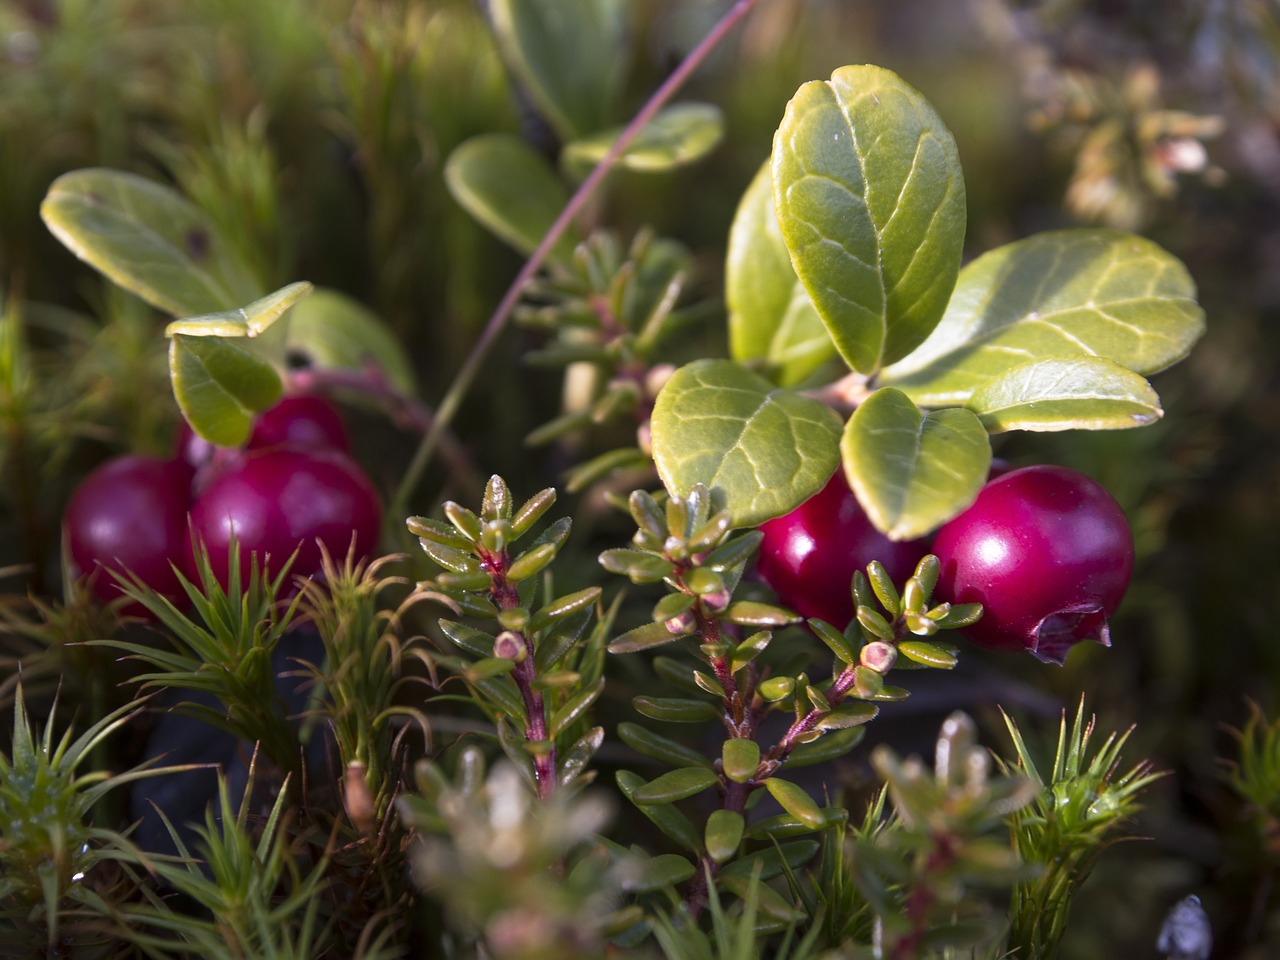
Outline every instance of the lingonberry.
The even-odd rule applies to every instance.
[[[222,581],[227,577],[232,536],[240,543],[242,576],[248,575],[251,554],[256,552],[260,564],[276,569],[298,550],[291,573],[309,577],[321,572],[321,543],[335,559],[345,557],[354,537],[356,557],[367,556],[375,547],[382,517],[377,495],[371,481],[351,459],[338,451],[288,446],[248,451],[241,460],[219,473],[197,496],[191,511],[191,534],[205,545],[214,571]]]
[[[181,565],[184,559],[191,469],[184,461],[128,454],[111,460],[89,473],[77,487],[64,513],[63,532],[69,570],[73,577],[93,574],[98,566],[105,567],[92,581],[93,594],[105,603],[123,595],[119,583],[107,571],[130,572],[155,591],[174,600],[184,595],[171,561]],[[141,607],[131,603],[126,612],[141,612]]]
[[[852,619],[854,611],[851,587],[852,575],[875,559],[883,563],[893,581],[900,583],[909,577],[928,549],[924,540],[893,542],[876,530],[857,501],[839,469],[822,490],[788,514],[765,522],[760,528],[763,536],[757,559],[757,571],[782,602],[807,618],[820,618],[842,628]]]
[[[259,449],[286,444],[348,452],[349,447],[345,425],[338,409],[324,397],[312,394],[299,394],[285,397],[256,418],[247,445],[247,449]]]
[[[1104,488],[1086,476],[1062,467],[1039,465],[1009,472],[986,484],[971,507],[939,529],[932,549],[942,564],[934,597],[955,603],[982,603],[983,617],[965,633],[977,645],[992,649],[1027,650],[1046,661],[1062,663],[1071,645],[1087,639],[1110,645],[1108,620],[1121,601],[1130,578],[1134,559],[1132,535],[1122,509]]]

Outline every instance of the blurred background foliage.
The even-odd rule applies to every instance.
[[[1106,729],[1138,724],[1129,750],[1174,773],[1153,787],[1139,831],[1153,839],[1117,849],[1082,895],[1068,955],[1148,954],[1160,914],[1185,893],[1198,892],[1216,923],[1220,956],[1275,956],[1280,946],[1275,880],[1280,787],[1225,770],[1220,757],[1240,759],[1238,727],[1258,751],[1280,699],[1280,655],[1274,606],[1280,593],[1280,325],[1280,5],[1274,0],[766,0],[684,91],[725,110],[725,141],[704,163],[653,177],[617,172],[591,216],[627,237],[646,225],[691,247],[698,265],[691,296],[711,301],[710,322],[689,334],[689,355],[724,353],[720,297],[727,226],[795,87],[846,63],[873,62],[896,71],[930,98],[956,135],[969,189],[969,249],[975,253],[1042,229],[1085,223],[1109,224],[1149,235],[1189,264],[1209,318],[1209,332],[1187,362],[1159,379],[1167,419],[1153,428],[1112,434],[1017,435],[996,451],[1013,462],[1063,462],[1103,480],[1130,513],[1140,548],[1135,584],[1113,627],[1114,649],[1078,649],[1064,669],[972,652],[934,699],[940,712],[968,707],[998,730],[992,702],[1052,716],[1086,690]],[[520,262],[451,201],[441,175],[448,153],[473,133],[509,129],[551,155],[555,136],[511,90],[484,20],[484,2],[460,0],[0,0],[0,554],[10,593],[58,596],[58,518],[71,486],[88,466],[119,450],[166,451],[175,421],[159,339],[163,320],[80,264],[41,225],[37,208],[52,179],[75,167],[110,166],[169,181],[203,207],[237,245],[267,290],[300,278],[349,292],[383,315],[406,344],[427,404],[438,401]],[[536,490],[566,467],[554,451],[523,451],[524,434],[557,411],[559,380],[520,363],[537,337],[513,330],[500,341],[454,428],[481,475],[500,470],[517,489]],[[625,106],[632,111],[729,5],[727,0],[636,1]],[[382,489],[393,490],[416,440],[374,420],[352,433]],[[589,497],[577,505],[582,562],[626,537],[624,523]],[[459,493],[439,466],[422,485],[413,513]],[[926,710],[932,693],[923,683],[911,710]]]

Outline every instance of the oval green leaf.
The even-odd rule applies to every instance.
[[[632,862],[623,875],[622,888],[628,892],[637,893],[651,892],[683,883],[692,878],[696,872],[695,865],[686,858],[677,854],[664,854]]]
[[[234,310],[198,315],[177,320],[167,325],[165,335],[169,337],[179,334],[198,336],[254,337],[263,332],[286,312],[313,292],[313,285],[304,281],[290,284],[246,306]]]
[[[820,842],[812,839],[802,839],[776,845],[742,857],[727,865],[721,872],[721,876],[735,876],[750,877],[758,874],[760,880],[767,881],[773,879],[788,870],[794,871],[798,870],[811,860],[820,848]]]
[[[731,360],[700,360],[678,369],[658,395],[652,418],[653,455],[660,475],[672,496],[687,497],[696,484],[705,484],[717,500],[717,509],[728,509],[736,526],[749,527],[787,512],[821,489],[837,465],[840,424],[836,413],[821,403],[777,387]]]
[[[745,826],[745,822],[741,813],[723,809],[712,811],[707,820],[704,834],[707,853],[716,864],[723,864],[735,855],[741,842]]]
[[[841,445],[847,480],[874,525],[894,541],[919,538],[964,509],[974,500],[988,474],[992,453],[986,431],[976,414],[964,409],[943,409],[924,414],[902,391],[882,387],[861,404],[847,422]]]
[[[696,854],[700,852],[701,835],[690,820],[676,808],[669,804],[654,804],[640,805],[636,807],[666,835],[686,849]],[[634,792],[645,783],[639,775],[627,770],[619,770],[616,775],[616,782],[625,796],[634,803]]]
[[[221,446],[236,446],[248,439],[253,415],[273,405],[282,396],[282,383],[276,370],[272,365],[233,341],[213,336],[191,337],[179,334],[171,338],[169,362],[173,391],[182,413],[194,431],[204,439]]]
[[[1183,359],[1204,330],[1204,312],[1195,300],[1195,285],[1182,263],[1150,240],[1115,230],[1079,229],[1044,233],[992,250],[961,270],[954,294],[941,323],[926,342],[909,357],[882,372],[881,382],[898,386],[923,406],[964,404],[978,388],[1013,365],[1041,358],[1073,355],[1106,357],[1135,372],[1147,376]]]
[[[826,816],[818,805],[807,792],[797,784],[775,777],[771,777],[764,782],[769,792],[787,813],[814,829],[818,829],[826,824]]]
[[[725,740],[722,747],[722,763],[725,775],[732,781],[744,783],[752,779],[760,765],[760,746],[755,740],[743,738],[731,738]]]
[[[416,393],[415,377],[404,346],[380,317],[357,300],[333,290],[320,288],[296,305],[288,315],[284,339],[284,349],[294,360],[305,360],[310,366],[324,369],[367,370],[371,365],[400,393],[410,397]]]
[[[680,768],[661,775],[655,779],[635,789],[630,798],[639,805],[670,803],[691,797],[715,785],[718,781],[716,774],[704,766]]]
[[[925,98],[891,72],[872,65],[837,69],[829,81],[803,84],[789,104],[774,141],[772,176],[778,220],[795,269],[842,356],[857,371],[868,374],[911,353],[928,337],[942,316],[959,270],[966,220],[965,186],[953,137]]]
[[[1019,364],[988,380],[971,395],[965,406],[977,414],[989,433],[1016,430],[1043,432],[1076,429],[1124,429],[1150,425],[1163,415],[1158,395],[1142,376],[1109,359],[1077,356],[1047,358]]]
[[[534,105],[565,141],[607,128],[616,120],[618,97],[628,64],[626,41],[630,28],[627,15],[630,6],[622,0],[492,0],[487,8],[505,60]]]
[[[623,721],[617,725],[617,735],[625,744],[643,755],[669,765],[704,766],[708,769],[713,769],[713,761],[692,748],[671,739],[655,733],[638,724]]]
[[[713,150],[722,138],[724,124],[722,110],[711,104],[690,102],[674,104],[664,108],[643,128],[619,158],[618,166],[640,172],[663,172],[697,161]],[[561,160],[569,170],[586,173],[602,160],[622,132],[620,127],[572,141],[563,148]]]
[[[108,169],[92,168],[66,173],[53,182],[41,206],[41,217],[54,235],[76,255],[116,283],[161,310],[177,317],[215,313],[251,302],[263,293],[258,283],[204,212],[171,188],[135,175]]]
[[[796,385],[836,355],[836,348],[795,271],[775,213],[770,165],[763,164],[741,199],[729,235],[726,265],[726,291],[730,352],[734,360],[764,360],[770,378],[785,386]]]
[[[568,201],[567,190],[547,160],[518,136],[493,132],[474,137],[461,144],[450,154],[444,169],[445,182],[453,198],[478,221],[502,240],[526,256],[533,253]],[[568,260],[579,237],[571,227],[558,241],[552,252],[553,259]]]
[[[710,702],[679,698],[662,698],[643,696],[636,696],[632,701],[634,708],[643,715],[652,719],[673,722],[694,723],[720,718],[720,710]]]

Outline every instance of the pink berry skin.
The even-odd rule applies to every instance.
[[[64,514],[63,533],[70,573],[74,577],[91,575],[101,566],[92,583],[92,593],[101,601],[108,602],[123,596],[119,585],[109,571],[134,573],[144,584],[173,601],[186,596],[170,561],[181,566],[185,557],[192,468],[181,460],[127,454],[108,461],[86,475],[73,494]],[[130,603],[123,612],[141,615],[143,607]]]
[[[892,541],[874,528],[839,469],[822,490],[788,514],[765,522],[759,528],[763,535],[757,558],[757,571],[782,602],[807,618],[820,618],[842,629],[855,615],[851,589],[852,576],[875,559],[882,563],[895,583],[901,584],[912,575],[919,560],[928,552],[926,540]]]
[[[204,543],[219,581],[226,585],[232,535],[239,540],[241,577],[249,576],[251,553],[257,553],[260,565],[276,570],[297,550],[290,574],[309,578],[322,572],[321,542],[335,560],[345,559],[354,535],[356,558],[367,557],[377,546],[382,511],[372,483],[356,463],[339,451],[281,446],[247,452],[241,461],[218,474],[200,493],[191,510],[191,534]]]
[[[344,453],[350,452],[345,424],[339,410],[324,397],[310,394],[299,394],[285,397],[256,418],[251,435],[246,445],[248,449],[260,449],[288,444],[295,446],[337,450]]]
[[[964,632],[970,641],[984,648],[1010,651],[1027,650],[1044,661],[1062,664],[1072,645],[1088,639],[1110,646],[1109,621],[1127,590],[1135,558],[1132,535],[1122,508],[1103,487],[1085,475],[1058,466],[1038,465],[1011,471],[986,484],[972,506],[939,529],[932,548],[942,565],[934,599],[956,603],[982,603],[983,617]]]

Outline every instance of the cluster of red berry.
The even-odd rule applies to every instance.
[[[367,556],[377,545],[382,513],[373,483],[350,457],[347,437],[340,413],[326,399],[312,395],[289,396],[257,418],[250,438],[242,448],[217,448],[202,440],[183,423],[172,459],[127,454],[113,459],[89,473],[74,492],[64,516],[65,555],[72,576],[91,576],[94,595],[106,602],[120,597],[120,586],[107,571],[130,572],[149,587],[174,601],[184,598],[177,572],[193,580],[196,544],[203,543],[215,573],[226,586],[232,539],[240,543],[242,577],[247,575],[253,553],[261,564],[281,564],[297,551],[291,573],[310,577],[321,571],[321,543],[334,557],[343,558],[354,541],[356,556]]]
[[[853,574],[875,559],[882,563],[895,583],[902,584],[925,554],[936,554],[941,568],[934,596],[942,602],[983,604],[983,617],[964,632],[969,640],[988,649],[1027,650],[1041,658],[1061,664],[1070,646],[1085,639],[1109,644],[1108,621],[1124,595],[1133,568],[1134,552],[1131,532],[1123,511],[1107,491],[1089,477],[1061,467],[1041,465],[995,473],[968,509],[941,527],[932,539],[893,543],[873,528],[839,470],[823,490],[787,515],[764,523],[757,571],[783,602],[808,618],[818,617],[842,627],[854,617],[850,585]]]

